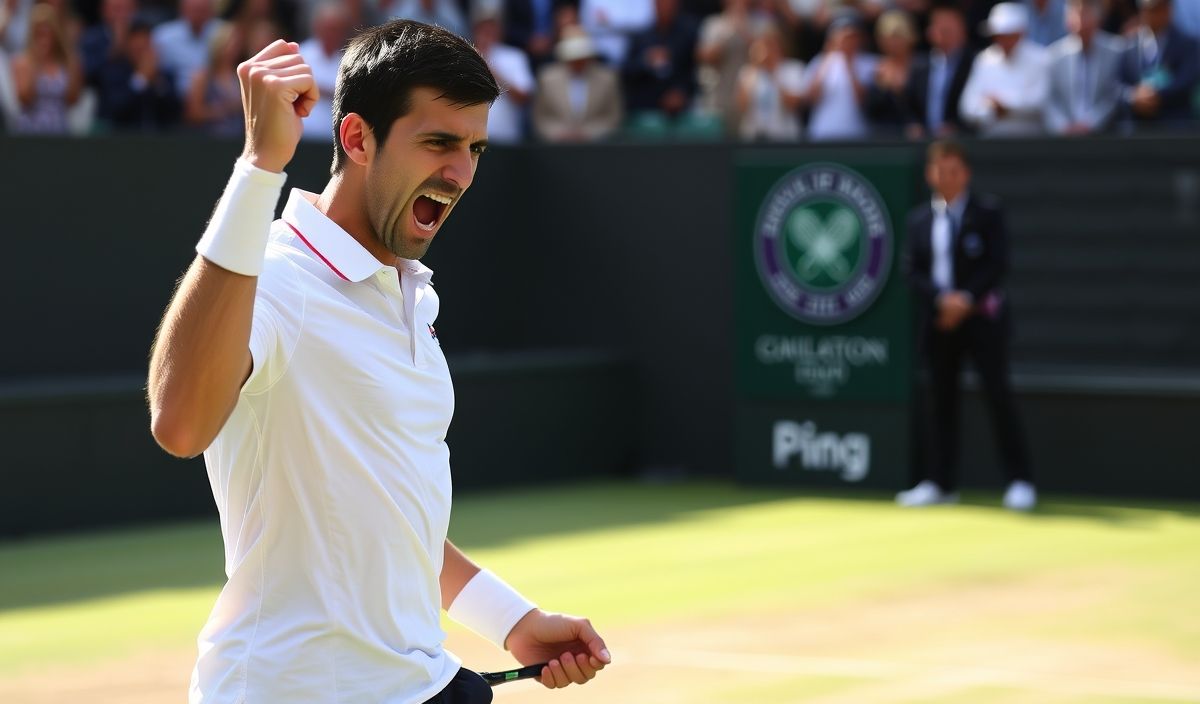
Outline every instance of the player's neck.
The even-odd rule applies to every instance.
[[[362,183],[344,171],[332,177],[316,200],[315,207],[350,235],[371,254],[382,263],[389,266],[396,266],[396,256],[387,249],[376,235],[370,223],[365,206],[365,196]]]

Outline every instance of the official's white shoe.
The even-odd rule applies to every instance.
[[[937,484],[930,480],[923,480],[911,489],[900,492],[896,495],[896,501],[899,505],[907,507],[918,507],[942,504],[953,504],[958,502],[959,498],[957,492],[943,492]]]
[[[1037,495],[1035,487],[1029,481],[1017,480],[1011,483],[1005,493],[1003,501],[1005,507],[1011,510],[1026,512],[1033,510],[1037,503]]]

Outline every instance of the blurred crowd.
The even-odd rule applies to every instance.
[[[331,141],[330,101],[342,49],[356,28],[400,17],[438,24],[474,42],[505,90],[492,111],[489,130],[492,142],[600,140],[617,135],[634,138],[736,138],[749,141],[850,140],[880,137],[919,139],[960,135],[991,137],[1191,130],[1200,113],[1200,0],[637,0],[0,0],[0,130],[15,134],[94,134],[112,131],[186,130],[217,135],[239,135],[243,129],[236,65],[279,37],[297,41],[320,86],[323,102],[305,122],[305,138]]]

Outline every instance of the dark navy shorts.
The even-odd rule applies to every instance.
[[[493,698],[491,687],[477,673],[461,667],[455,677],[443,691],[428,700],[424,704],[489,704]]]

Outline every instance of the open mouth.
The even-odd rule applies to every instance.
[[[434,193],[426,193],[418,196],[414,202],[413,207],[414,221],[419,229],[426,232],[433,232],[442,220],[453,201],[452,197]]]

